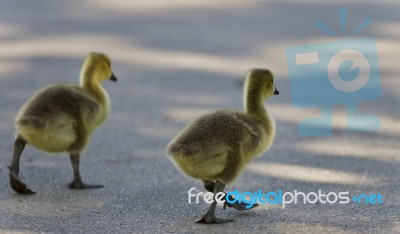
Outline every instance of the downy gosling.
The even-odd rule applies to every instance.
[[[110,59],[104,53],[91,53],[85,58],[80,75],[80,85],[60,84],[50,85],[42,89],[32,96],[28,101],[20,110],[16,118],[16,139],[14,145],[14,152],[9,174],[11,188],[20,194],[35,194],[22,181],[19,177],[19,165],[21,153],[27,143],[43,151],[51,153],[65,152],[69,153],[74,175],[73,181],[69,184],[69,188],[74,189],[91,189],[104,187],[101,185],[89,185],[82,182],[79,169],[80,153],[85,149],[94,130],[103,123],[105,122],[110,111],[110,101],[108,95],[101,85],[102,80],[107,80],[118,81],[112,72]]]
[[[248,74],[246,78],[244,90],[244,96],[245,112],[222,110],[201,116],[182,130],[172,141],[167,147],[167,153],[177,166],[188,176],[201,180],[204,184],[205,189],[214,193],[214,201],[211,205],[207,213],[201,218],[195,221],[197,223],[219,223],[232,222],[233,220],[216,218],[215,213],[216,204],[215,195],[219,192],[223,192],[226,184],[233,182],[246,166],[254,157],[267,151],[271,146],[273,142],[275,133],[275,124],[273,119],[264,107],[263,101],[273,95],[278,95],[279,93],[274,84],[273,74],[269,70],[263,69],[252,69]],[[245,204],[236,203],[232,204],[225,202],[224,208],[227,206],[232,207],[238,210],[245,210]]]

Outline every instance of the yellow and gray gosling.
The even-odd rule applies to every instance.
[[[104,186],[100,185],[90,185],[83,183],[80,175],[79,166],[80,153],[85,149],[94,130],[102,124],[106,120],[110,110],[110,101],[108,95],[101,85],[102,80],[107,80],[118,81],[112,72],[110,59],[104,53],[91,53],[85,59],[81,70],[80,79],[80,85],[58,84],[45,87],[32,96],[28,101],[20,110],[16,118],[16,139],[14,145],[14,153],[9,175],[11,188],[20,194],[35,194],[22,181],[19,177],[19,163],[21,154],[26,144],[29,144],[43,151],[52,153],[63,152],[69,152],[74,174],[74,180],[69,184],[69,188],[76,189],[85,189],[100,188]]]
[[[278,95],[279,93],[274,84],[273,79],[273,75],[269,70],[263,69],[253,69],[247,74],[244,92],[244,98],[245,112],[222,110],[201,116],[182,130],[172,141],[167,147],[167,153],[176,165],[188,176],[201,180],[207,190],[214,193],[223,192],[225,185],[232,182],[242,171],[249,162],[255,157],[267,151],[271,146],[273,142],[275,133],[275,124],[273,119],[268,113],[263,104],[264,100],[273,95]],[[228,219],[220,219],[215,216],[216,201],[214,201],[205,215],[196,221],[198,223],[220,223],[231,222],[234,220]],[[225,204],[239,210],[245,210],[245,204],[229,204],[225,202]]]

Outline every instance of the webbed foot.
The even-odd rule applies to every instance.
[[[81,177],[79,169],[79,163],[80,159],[79,154],[70,154],[70,160],[73,168],[74,174],[74,180],[67,186],[71,189],[95,189],[102,188],[105,186],[101,185],[91,185],[83,183]]]
[[[250,205],[243,202],[240,203],[231,195],[228,196],[230,202],[231,201],[235,201],[232,203],[228,203],[225,195],[225,202],[223,206],[224,211],[227,208],[225,207],[233,208],[240,211],[253,209],[254,208],[260,205],[258,203],[254,203],[251,207],[247,207]]]
[[[223,208],[225,211],[226,207],[233,208],[240,211],[249,210],[254,208],[258,206],[260,205],[257,203],[253,204],[252,206],[248,208],[248,204],[244,203],[237,203],[239,202],[232,203],[232,204],[225,201],[224,206],[223,204]]]
[[[19,178],[18,174],[9,167],[10,171],[9,173],[10,181],[10,185],[12,189],[16,192],[21,194],[30,195],[35,194],[35,192],[34,192],[28,188],[26,184],[22,182],[23,181]]]
[[[203,223],[207,224],[218,223],[225,223],[232,222],[235,220],[231,219],[222,219],[216,218],[214,214],[212,214],[209,212],[208,212],[201,218],[196,220],[195,223]]]
[[[105,186],[101,185],[94,185],[86,184],[81,181],[77,180],[75,180],[68,184],[68,186],[70,189],[95,189],[102,188]]]

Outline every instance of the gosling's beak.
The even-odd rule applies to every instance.
[[[113,72],[112,75],[111,74],[110,80],[116,82],[117,80],[116,76],[115,76]]]
[[[279,92],[276,88],[275,86],[274,95],[279,95]]]

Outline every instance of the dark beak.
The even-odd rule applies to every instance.
[[[279,92],[276,88],[275,86],[274,95],[279,95]]]
[[[111,74],[110,80],[116,82],[117,80],[116,76],[115,76],[113,72],[112,75]]]

